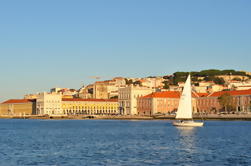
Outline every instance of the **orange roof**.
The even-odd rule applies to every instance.
[[[233,96],[244,95],[251,95],[251,89],[247,90],[243,90],[229,91],[225,91],[215,92],[209,95],[208,97],[218,97],[226,93],[227,93]]]
[[[29,103],[35,100],[23,99],[11,99],[9,100],[8,100],[2,103],[3,104],[12,104],[25,103]]]
[[[63,98],[62,101],[90,101],[105,102],[118,102],[118,99],[85,99],[75,98],[69,99],[71,98],[67,99],[69,98]]]
[[[167,91],[163,92],[157,92],[149,94],[150,95],[143,96],[143,98],[180,98],[180,94],[182,94],[178,91]],[[203,97],[208,96],[208,93],[197,93],[193,92],[192,95],[192,97]]]
[[[195,93],[200,97],[206,97],[210,94],[207,93]]]
[[[158,92],[152,93],[143,97],[144,98],[180,98],[180,92],[176,91],[167,91],[163,92]]]

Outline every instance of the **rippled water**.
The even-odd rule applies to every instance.
[[[201,128],[189,128],[179,129],[172,126],[170,121],[123,121],[101,120],[4,120],[0,120],[0,165],[7,166],[25,165],[54,166],[108,165],[120,166],[121,165],[128,166],[161,165],[206,165],[210,166],[215,165],[251,165],[251,122],[239,121],[210,121],[206,122],[206,126]]]

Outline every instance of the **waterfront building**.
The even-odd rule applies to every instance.
[[[136,86],[131,85],[131,86],[126,87],[124,88],[120,88],[119,91],[119,95],[118,97],[120,114],[129,115],[136,115],[138,114],[137,107],[137,99],[140,97],[144,96],[153,92],[153,89],[144,87]]]
[[[115,115],[119,114],[118,107],[118,100],[108,99],[82,99],[76,98],[74,99],[62,99],[62,108],[63,114],[68,115]]]
[[[36,112],[35,100],[21,99],[10,99],[0,104],[0,114],[3,115],[19,116],[30,115],[34,115]]]
[[[242,90],[228,91],[224,91],[216,92],[209,94],[209,95],[197,98],[197,107],[199,112],[210,113],[217,113],[224,110],[223,106],[222,105],[221,106],[218,98],[223,95],[225,94],[229,94],[232,98],[231,103],[228,104],[230,104],[234,107],[233,110],[228,110],[226,111],[243,112],[249,112],[251,111],[250,106],[251,108],[251,89],[248,90]]]
[[[149,116],[159,114],[169,114],[174,112],[178,109],[180,96],[181,92],[177,91],[166,91],[164,92],[158,92],[152,93],[148,95],[144,96],[138,98],[137,102],[137,106],[138,114],[141,115],[145,115]],[[199,97],[198,94],[194,93],[193,94],[192,104],[194,112],[197,112],[196,101],[196,97]]]
[[[38,97],[36,103],[36,114],[39,115],[63,115],[63,112],[61,108],[62,102],[62,95],[61,93],[57,93],[53,92],[54,93],[47,93],[46,92],[38,94]]]

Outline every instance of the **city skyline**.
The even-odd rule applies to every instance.
[[[74,1],[74,3],[65,1],[26,1],[2,2],[0,8],[1,28],[0,51],[2,63],[0,67],[1,80],[0,95],[0,101],[10,98],[22,98],[24,94],[46,91],[50,88],[58,86],[62,87],[77,88],[95,81],[89,76],[101,76],[103,80],[118,76],[127,77],[145,77],[153,75],[161,75],[170,74],[177,71],[197,71],[205,69],[230,69],[251,71],[250,63],[251,59],[250,52],[251,37],[249,16],[251,15],[251,2],[247,1],[180,1],[143,1],[104,1]]]

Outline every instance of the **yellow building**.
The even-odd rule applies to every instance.
[[[23,115],[31,115],[35,114],[35,100],[21,99],[10,99],[12,100],[8,100],[2,103],[1,102],[0,109],[0,114],[3,115],[12,115],[16,116]]]
[[[119,114],[118,109],[118,102],[117,100],[105,99],[81,99],[77,98],[79,99],[62,99],[62,108],[63,114],[72,115],[80,114],[87,115],[112,115]]]

